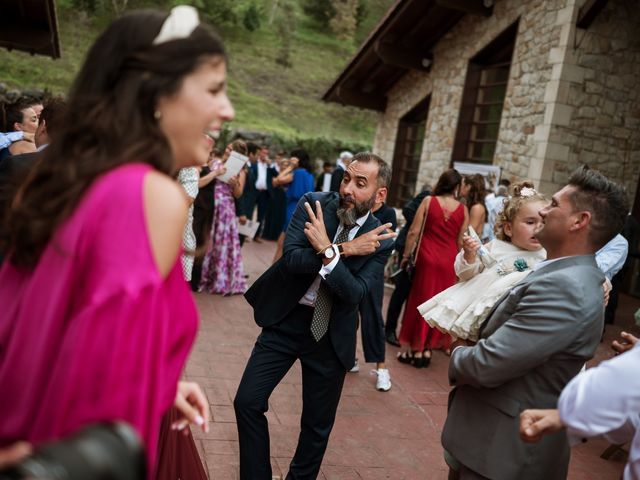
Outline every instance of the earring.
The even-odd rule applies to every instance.
[[[159,110],[155,110],[154,112],[154,116],[155,120],[160,120],[162,118],[162,114]]]

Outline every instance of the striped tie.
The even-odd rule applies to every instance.
[[[317,294],[314,311],[310,328],[313,336],[318,343],[326,333],[328,329],[329,322],[332,305],[332,298],[330,290],[324,281],[321,281]],[[355,226],[345,226],[336,238],[335,243],[338,244],[348,241],[348,236],[350,231]]]

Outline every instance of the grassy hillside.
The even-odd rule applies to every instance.
[[[229,95],[238,113],[231,127],[273,133],[289,138],[297,137],[308,138],[324,137],[337,144],[341,142],[371,144],[374,131],[374,116],[372,112],[321,102],[320,97],[351,58],[357,47],[356,42],[337,41],[331,34],[320,29],[300,12],[297,27],[293,37],[291,55],[292,67],[284,68],[275,62],[279,49],[280,41],[273,27],[264,22],[258,30],[250,32],[241,27],[222,27],[221,32],[230,54],[229,77]],[[33,88],[46,89],[55,93],[66,92],[91,43],[108,22],[105,15],[90,18],[67,7],[60,7],[59,12],[59,24],[61,37],[62,59],[57,60],[15,52],[0,50],[0,82],[25,90]],[[364,38],[383,13],[390,0],[375,0],[357,35],[358,40]]]

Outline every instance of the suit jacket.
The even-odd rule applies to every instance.
[[[345,170],[341,166],[337,166],[334,170],[332,174],[331,182],[330,187],[330,191],[335,192],[339,192],[340,186],[342,182]]]
[[[564,257],[542,267],[529,275],[501,298],[485,322],[479,342],[474,347],[457,349],[452,355],[449,367],[450,384],[457,386],[451,394],[449,411],[442,434],[442,445],[462,464],[488,478],[503,480],[565,479],[568,471],[569,448],[565,432],[546,436],[538,444],[526,444],[519,439],[519,413],[528,408],[555,409],[560,392],[594,354],[602,333],[604,308],[602,284],[605,276],[597,267],[594,255]]]
[[[334,238],[339,225],[339,221],[336,214],[339,196],[336,192],[318,193],[311,192],[304,195],[299,202],[286,233],[282,258],[269,268],[251,287],[244,295],[254,309],[254,317],[257,324],[262,327],[273,325],[284,319],[289,312],[293,310],[317,277],[323,262],[304,234],[304,224],[309,218],[304,207],[304,202],[308,202],[313,206],[318,199],[321,203],[326,230],[330,239]],[[335,351],[345,369],[352,368],[355,356],[356,334],[356,318],[359,304],[376,280],[382,277],[386,261],[392,250],[394,243],[390,240],[384,240],[374,254],[363,256],[342,257],[331,273],[323,280],[333,293],[333,299],[328,333]],[[381,224],[371,213],[357,233],[356,237],[372,230]]]
[[[255,169],[253,163],[247,170],[244,188],[241,196],[236,201],[236,215],[240,216],[244,215],[251,219],[257,200],[258,191],[255,187],[257,166]]]
[[[406,237],[414,218],[418,208],[422,201],[426,196],[431,194],[431,190],[424,190],[411,200],[406,203],[403,208],[402,211],[405,223],[395,240],[395,250],[401,254],[404,252]]]
[[[38,151],[12,156],[8,156],[0,161],[0,212],[4,213],[13,199],[13,196],[19,187],[42,156],[44,152]]]

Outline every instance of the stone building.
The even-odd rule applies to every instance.
[[[640,173],[640,2],[633,0],[397,0],[326,93],[323,99],[376,111],[378,123],[373,150],[393,163],[393,180],[389,202],[399,207],[421,183],[433,183],[442,171],[457,161],[501,166],[502,176],[512,180],[530,178],[545,193],[553,192],[566,181],[569,172],[583,162],[626,185],[638,219],[640,200],[636,194]]]

